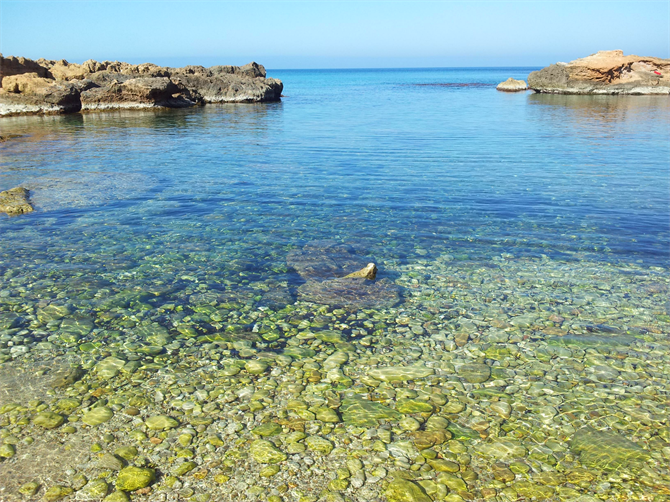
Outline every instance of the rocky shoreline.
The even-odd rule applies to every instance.
[[[137,65],[121,62],[100,62],[89,60],[81,64],[41,59],[36,61],[11,56],[6,58],[0,55],[0,116],[31,114],[55,114],[97,110],[124,109],[138,109],[159,107],[178,108],[214,103],[261,102],[279,101],[284,86],[280,80],[266,77],[265,67],[253,62],[243,66],[215,66],[207,68],[200,66],[188,66],[180,68],[163,67],[148,63]]]
[[[528,77],[528,87],[537,93],[574,94],[670,94],[670,60],[652,57],[643,57],[632,55],[625,56],[620,49],[610,51],[600,51],[587,57],[564,63],[560,62],[530,73]]]

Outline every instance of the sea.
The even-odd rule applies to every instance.
[[[0,190],[28,187],[35,212],[15,217],[0,216],[0,500],[15,500],[50,493],[79,500],[168,500],[369,501],[661,501],[670,499],[670,102],[666,96],[580,96],[497,92],[496,85],[510,77],[526,80],[533,68],[425,68],[418,69],[268,70],[285,85],[281,102],[224,104],[184,109],[133,110],[0,118]],[[341,279],[369,262],[377,265],[376,279]]]

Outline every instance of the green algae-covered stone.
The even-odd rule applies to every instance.
[[[33,419],[33,424],[40,426],[46,429],[52,429],[57,427],[64,423],[65,419],[63,416],[53,412],[41,412],[36,415]]]
[[[256,440],[251,443],[249,452],[256,462],[262,463],[275,464],[286,460],[287,456],[272,443],[266,440]]]
[[[427,412],[429,413],[433,411],[433,407],[429,402],[413,399],[402,399],[397,402],[396,406],[396,410],[400,412],[405,414],[422,413]]]
[[[263,424],[253,429],[252,432],[254,434],[262,437],[266,437],[275,436],[281,434],[283,431],[282,427],[278,424],[270,422],[270,423]]]
[[[268,369],[269,365],[263,361],[257,360],[251,360],[246,363],[245,368],[246,371],[251,374],[262,374]]]
[[[13,445],[9,444],[4,444],[0,445],[0,457],[5,458],[9,458],[13,457],[16,453],[15,447]]]
[[[429,460],[428,463],[435,471],[440,472],[448,472],[452,473],[459,472],[460,468],[459,464],[448,460],[442,459],[437,459],[433,460]]]
[[[421,365],[416,365],[414,366],[407,366],[403,367],[399,366],[392,367],[376,368],[369,371],[368,375],[375,379],[390,382],[401,382],[425,378],[434,374],[434,370]]]
[[[539,501],[543,501],[551,499],[554,494],[554,489],[548,486],[544,486],[525,481],[520,481],[512,485],[513,489],[521,496],[526,498],[529,500],[531,499]]]
[[[432,502],[431,498],[426,493],[419,485],[405,479],[395,478],[388,486],[384,492],[389,502]]]
[[[132,446],[124,446],[117,448],[114,452],[114,454],[126,460],[131,460],[138,455],[138,449]]]
[[[586,466],[610,472],[622,469],[633,470],[638,470],[643,462],[650,458],[650,453],[632,441],[612,431],[599,431],[588,427],[584,427],[576,432],[569,444],[572,451],[580,456],[580,462]]]
[[[480,439],[480,434],[476,431],[468,427],[457,424],[452,422],[447,426],[447,430],[452,433],[453,437],[459,440],[476,439]]]
[[[72,494],[74,491],[72,488],[59,485],[57,485],[48,489],[44,495],[44,499],[48,502],[52,502],[60,500],[65,497]]]
[[[317,409],[316,408],[315,412],[317,420],[319,420],[328,423],[338,423],[341,421],[339,416],[337,412],[333,409],[325,407],[321,407]]]
[[[487,381],[491,375],[491,369],[487,364],[473,363],[465,364],[458,368],[458,375],[470,383],[482,383]]]
[[[103,406],[99,406],[94,408],[83,415],[82,422],[88,425],[92,426],[96,426],[108,421],[112,418],[114,414],[110,407]]]
[[[273,476],[277,474],[280,470],[280,467],[277,465],[269,465],[265,467],[259,472],[259,476],[268,478]]]
[[[379,425],[379,420],[398,420],[402,418],[402,413],[376,402],[366,400],[358,398],[349,398],[343,400],[339,410],[345,423],[358,426],[369,427],[373,427]]]
[[[96,479],[90,481],[84,488],[84,490],[88,496],[94,499],[101,499],[106,496],[109,490],[109,486],[107,482],[101,479]]]
[[[116,491],[111,493],[111,494],[104,498],[104,502],[130,502],[130,498],[125,492],[121,491]]]
[[[197,467],[196,463],[192,461],[188,461],[180,464],[173,470],[174,475],[177,476],[183,476]]]
[[[29,482],[24,484],[20,487],[18,491],[22,494],[28,497],[33,497],[38,491],[40,487],[39,483],[35,482]]]
[[[310,436],[305,439],[306,445],[310,450],[323,455],[328,455],[333,450],[334,446],[330,441],[326,439],[319,436]]]
[[[123,469],[119,472],[116,483],[117,490],[126,491],[134,491],[148,486],[156,480],[156,474],[154,470],[149,468],[140,468],[131,466]]]
[[[174,428],[178,426],[179,422],[173,418],[165,415],[158,415],[147,418],[145,422],[147,427],[152,430],[165,430]]]
[[[126,363],[126,361],[122,359],[110,356],[104,359],[97,364],[95,368],[96,373],[101,377],[107,379],[111,378],[117,375],[121,369]]]

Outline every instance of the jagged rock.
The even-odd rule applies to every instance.
[[[511,77],[505,81],[500,83],[496,88],[498,91],[513,92],[524,91],[528,89],[526,82],[522,80],[517,80]]]
[[[107,86],[91,88],[81,93],[82,110],[88,110],[118,108],[146,108],[156,106],[167,106],[178,107],[177,100],[173,95],[181,92],[178,86],[167,77],[142,77],[129,79],[122,83],[113,82]],[[189,106],[194,104],[191,100],[182,99],[181,106]]]
[[[11,216],[32,212],[33,208],[28,199],[29,191],[22,187],[18,187],[6,191],[0,192],[0,212],[4,212]]]
[[[528,86],[536,92],[545,93],[572,94],[670,94],[670,59],[665,59],[650,57],[641,57],[633,55],[624,56],[623,51],[615,50],[611,51],[601,51],[592,55],[566,63],[557,63],[538,71],[531,72],[528,78]]]
[[[5,58],[0,55],[0,76],[2,84],[0,91],[0,116],[5,115],[33,113],[64,113],[80,111],[121,108],[182,107],[208,103],[235,102],[262,102],[279,100],[283,89],[281,81],[266,77],[265,67],[252,62],[241,67],[231,66],[214,66],[210,68],[199,66],[188,66],[181,68],[162,67],[148,63],[137,65],[121,62],[87,60],[82,65],[59,61],[42,59],[35,61],[23,58]]]
[[[370,280],[374,280],[376,278],[376,274],[378,270],[374,263],[369,263],[367,266],[355,272],[349,274],[344,278],[362,278]]]

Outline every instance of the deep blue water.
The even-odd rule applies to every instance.
[[[360,241],[382,257],[406,260],[453,251],[484,260],[505,253],[617,261],[667,265],[670,240],[669,207],[670,109],[664,96],[562,96],[496,92],[495,85],[508,77],[526,78],[531,68],[494,69],[286,70],[268,72],[285,82],[282,103],[225,105],[183,110],[114,112],[53,117],[22,117],[1,120],[2,133],[26,135],[1,145],[0,189],[39,182],[32,194],[43,210],[21,218],[0,218],[0,238],[5,268],[42,252],[47,260],[83,250],[93,255],[119,244],[144,256],[142,249],[200,242],[206,252],[247,256],[262,272],[279,263],[286,249],[319,237]],[[65,188],[69,195],[50,200]]]

